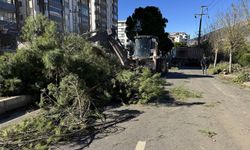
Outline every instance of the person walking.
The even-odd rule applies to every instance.
[[[208,59],[209,58],[205,57],[205,55],[204,55],[200,62],[201,63],[202,71],[203,75],[207,75],[207,71],[209,63],[208,64]]]

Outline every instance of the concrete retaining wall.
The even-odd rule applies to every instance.
[[[0,114],[7,113],[5,112],[9,111],[19,108],[23,107],[31,103],[32,101],[32,96],[24,95],[20,96],[10,97],[9,98],[1,99],[0,102]]]

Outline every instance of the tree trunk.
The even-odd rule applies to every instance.
[[[215,52],[214,65],[214,69],[216,67],[218,54],[218,49],[217,48]]]
[[[229,59],[229,73],[232,73],[232,50],[230,50]]]

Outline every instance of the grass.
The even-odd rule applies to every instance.
[[[180,87],[177,87],[170,89],[170,95],[177,100],[184,100],[190,98],[202,98],[202,94],[201,92],[191,91],[190,91],[182,86],[178,86]]]
[[[206,129],[201,129],[197,131],[199,131],[199,132],[210,138],[212,138],[217,135],[217,133],[213,131]]]
[[[231,74],[231,76],[227,76],[220,74],[222,75],[218,75],[218,79],[220,79],[222,83],[227,84],[236,85],[242,88],[248,88],[248,87],[244,85],[244,83],[249,81],[250,77],[250,76],[248,76],[244,74],[243,75],[241,71],[240,73],[236,74]]]

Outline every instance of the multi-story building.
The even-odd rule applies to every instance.
[[[175,42],[187,43],[190,38],[190,37],[187,33],[183,32],[173,32],[172,34],[171,32],[169,36],[172,41]]]
[[[16,26],[16,13],[15,4],[14,0],[0,0],[0,27],[2,31],[4,27],[5,28],[11,28]]]
[[[48,17],[48,18],[56,23],[58,27],[58,31],[65,33],[72,33],[72,32],[80,34],[90,31],[95,31],[99,30],[103,31],[113,29],[117,30],[118,22],[118,0],[0,0],[0,33],[6,32],[13,32],[14,29],[16,34],[21,30],[21,27],[25,24],[25,19],[29,16],[34,16],[40,13]]]
[[[91,24],[90,22],[91,29],[89,30],[94,31],[99,30],[103,30],[107,29],[107,5],[106,0],[91,0],[90,3],[90,18]]]
[[[115,28],[117,29],[118,13],[118,0],[90,0],[90,26],[91,26],[90,30],[92,31],[101,30],[105,30]]]
[[[24,25],[24,20],[29,16],[34,16],[39,13],[40,13],[48,17],[48,18],[56,23],[58,27],[58,30],[67,33],[83,33],[89,31],[89,0],[18,0],[18,11],[19,16],[18,21],[20,22],[20,26]]]
[[[0,50],[5,49],[12,49],[13,46],[16,45],[15,39],[15,35],[17,34],[17,32],[16,15],[15,2],[14,0],[0,0]]]
[[[79,21],[79,11],[78,4],[81,4],[77,2],[79,1],[73,0],[64,0],[64,8],[63,12],[64,20],[63,18],[64,26],[64,32],[69,33],[79,33],[79,29],[78,25]]]
[[[127,37],[125,32],[126,28],[126,21],[124,20],[120,20],[122,21],[118,21],[118,38],[124,47],[127,48],[129,41]]]
[[[41,9],[44,8],[40,6],[42,6],[42,1],[38,0],[17,0],[16,6],[17,18],[18,29],[20,30],[23,25],[24,25],[25,21],[25,19],[29,16],[34,16],[38,14],[39,13],[45,12]]]
[[[55,21],[58,27],[58,30],[62,31],[63,29],[63,5],[62,0],[18,0],[16,10],[17,8],[17,12],[18,16],[17,19],[19,26],[20,29],[24,24],[25,19],[29,16],[34,16],[40,13],[48,17],[50,20]]]
[[[118,25],[118,0],[107,0],[107,28],[109,29],[113,28],[117,29]]]
[[[79,19],[80,17],[79,23],[79,27],[80,33],[84,33],[89,31],[90,25],[89,10],[90,12],[89,7],[89,0],[80,0],[79,11]]]
[[[42,13],[50,19],[56,22],[60,31],[71,33],[72,32],[79,33],[83,33],[88,31],[105,30],[113,28],[117,29],[118,15],[118,0],[18,0],[18,21],[20,22],[20,26],[24,25],[24,20],[29,16],[34,16],[39,13]]]
[[[112,27],[116,28],[117,30],[118,26],[118,0],[113,0],[112,7]]]

